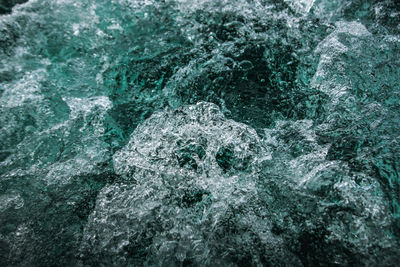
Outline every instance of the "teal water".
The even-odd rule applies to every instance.
[[[197,0],[81,0],[0,1],[0,266],[372,266],[397,266],[400,256],[400,5],[396,0],[341,1],[337,0]]]

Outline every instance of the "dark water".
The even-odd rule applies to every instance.
[[[0,166],[0,266],[391,266],[396,266],[400,258],[400,7],[399,1],[282,0],[278,1],[256,0],[128,0],[112,1],[33,0],[20,5],[23,1],[0,1]]]

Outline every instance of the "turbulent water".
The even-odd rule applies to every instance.
[[[400,2],[393,0],[106,0],[4,0],[0,5],[0,266],[396,266],[400,258]]]

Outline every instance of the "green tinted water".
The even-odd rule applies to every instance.
[[[78,266],[216,266],[257,266],[372,265],[395,266],[400,257],[399,239],[400,227],[399,129],[400,123],[400,5],[395,1],[334,1],[316,0],[248,1],[132,0],[112,1],[33,0],[21,5],[15,5],[21,1],[0,2],[0,164],[0,264],[15,266],[69,265]]]

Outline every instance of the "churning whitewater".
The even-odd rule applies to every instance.
[[[400,2],[393,0],[126,0],[8,0],[0,2],[0,266],[396,266],[400,258]]]

